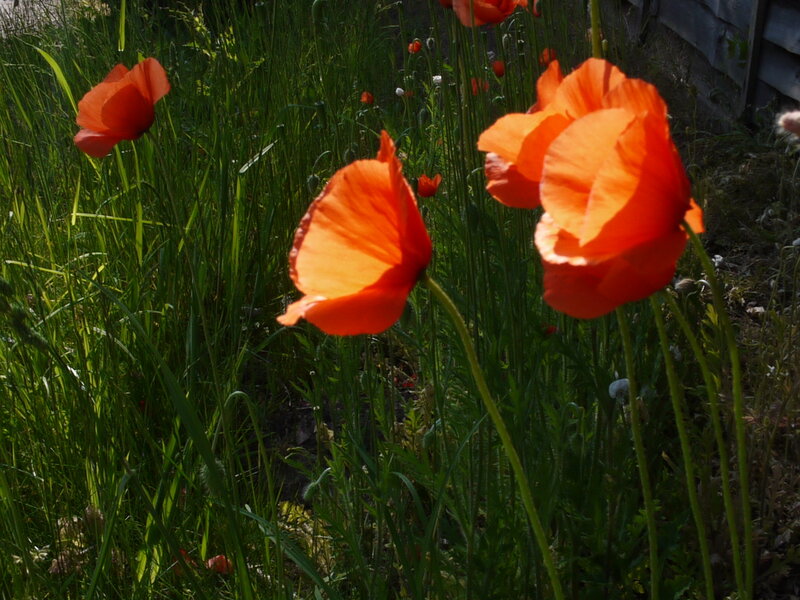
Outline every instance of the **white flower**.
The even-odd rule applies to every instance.
[[[442,76],[440,75],[434,75],[432,78],[432,82],[434,86],[440,86],[442,82]]]
[[[395,91],[395,93],[398,97],[402,97],[405,95],[405,91],[403,88],[399,87],[397,87]]]
[[[792,111],[786,112],[778,116],[776,125],[786,133],[795,136],[795,138],[800,138],[800,110]]]

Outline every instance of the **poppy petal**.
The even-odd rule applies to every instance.
[[[292,265],[293,279],[298,288],[307,294],[334,297],[352,294],[377,281],[387,269],[401,262],[399,211],[390,184],[387,164],[364,160],[350,164],[335,174],[311,208],[296,236]],[[391,203],[396,205],[392,207],[384,206]]]
[[[543,120],[544,115],[513,113],[500,118],[480,135],[477,144],[478,149],[485,152],[493,152],[506,159],[516,162],[519,158],[522,145],[525,139]]]
[[[115,82],[104,82],[99,84],[86,93],[78,103],[78,113],[76,117],[76,123],[81,127],[99,132],[107,131],[108,129],[102,119],[102,114],[103,106],[108,97],[125,84],[114,81]]]
[[[689,208],[690,185],[683,169],[681,161],[662,119],[645,118],[635,120],[619,138],[597,175],[586,208],[584,223],[580,233],[581,242],[586,256],[598,253],[621,252],[648,239],[658,238],[674,230]]]
[[[562,132],[569,122],[563,115],[553,114],[548,111],[541,111],[534,114],[510,114],[500,118],[495,124],[482,133],[478,141],[478,149],[488,152],[485,167],[488,180],[487,189],[499,201],[509,206],[521,208],[534,208],[539,205],[538,184],[541,178],[545,152],[552,141]]]
[[[517,208],[534,208],[540,204],[539,197],[539,186],[537,182],[521,174],[516,166],[504,160],[497,154],[491,152],[486,155],[485,166],[485,172],[487,180],[486,190],[498,201],[510,207]]]
[[[102,83],[112,83],[123,79],[125,75],[129,72],[128,68],[122,64],[117,64],[108,74],[104,79]]]
[[[321,300],[310,300],[302,299],[290,306],[287,312],[295,322],[301,317],[329,334],[340,335],[376,334],[384,331],[393,325],[402,315],[410,289],[374,286],[348,296]],[[285,324],[294,324],[284,320],[278,321]]]
[[[570,124],[547,148],[542,175],[540,192],[543,207],[561,227],[581,239],[586,217],[586,210],[594,180],[616,143],[618,137],[630,124],[635,116],[623,109],[607,109],[590,114]]]
[[[130,80],[140,91],[145,98],[148,99],[151,105],[155,103],[168,93],[171,89],[166,72],[161,64],[154,58],[148,58],[134,66],[129,75]]]
[[[608,91],[601,101],[603,108],[624,108],[636,114],[647,113],[657,117],[666,123],[667,113],[667,107],[656,88],[650,84],[638,79],[626,79]]]
[[[107,134],[99,133],[86,129],[81,129],[74,138],[74,142],[79,149],[87,154],[96,158],[100,158],[106,156],[111,150],[121,139]]]
[[[537,81],[537,102],[526,112],[531,113],[544,109],[554,100],[558,88],[564,79],[558,60],[551,61],[547,68]]]
[[[660,238],[654,239],[620,254],[610,255],[603,260],[589,261],[581,256],[570,259],[558,256],[554,250],[559,248],[558,240],[563,240],[563,234],[545,214],[536,229],[536,245],[540,250],[544,272],[544,300],[554,309],[577,318],[597,318],[625,303],[643,299],[666,286],[674,275],[675,265],[685,246],[686,236],[681,230],[672,231]]]
[[[500,23],[505,19],[515,10],[517,6],[527,7],[527,0],[453,0],[453,8],[462,24],[466,26],[479,26],[488,23]]]
[[[615,66],[605,60],[590,58],[563,79],[553,100],[554,109],[565,113],[574,119],[579,118],[599,109],[603,108],[603,97],[612,89],[626,80],[626,76]]]
[[[110,96],[105,101],[101,110],[101,119],[107,130],[124,139],[136,139],[151,127],[155,115],[153,105],[143,96],[138,88],[132,85],[125,85],[120,87]]]
[[[690,204],[689,209],[684,216],[685,220],[691,228],[694,233],[699,234],[705,232],[705,228],[703,220],[703,211],[695,201],[694,199],[690,199]]]

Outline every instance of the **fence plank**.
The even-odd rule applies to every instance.
[[[719,30],[720,24],[708,8],[693,0],[672,0],[661,4],[659,13],[659,17],[662,22],[697,49],[712,62],[716,54],[716,40],[720,34]],[[691,14],[691,18],[686,17]]]
[[[759,78],[783,94],[800,101],[800,57],[787,52],[780,47],[766,41],[762,48],[762,55],[760,63]]]
[[[755,83],[759,77],[759,70],[762,65],[761,54],[763,44],[763,30],[768,0],[754,0],[752,8],[748,38],[748,45],[749,53],[745,75],[742,85],[742,92],[740,96],[739,109],[740,115],[744,115],[752,102],[755,89]]]
[[[777,45],[796,54],[800,54],[800,4],[795,0],[772,0],[768,9],[764,31],[764,38]]]
[[[753,0],[719,0],[717,9],[714,12],[718,17],[733,25],[744,34],[749,31],[750,20]]]

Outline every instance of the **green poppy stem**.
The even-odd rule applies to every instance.
[[[633,346],[627,319],[622,307],[617,307],[616,312],[624,353],[629,392],[629,416],[644,502],[648,537],[650,568],[650,600],[658,600],[660,584],[660,565],[658,555],[657,535],[655,515],[655,508],[644,446],[639,408],[638,390],[636,385]]]
[[[601,18],[600,9],[600,0],[590,0],[590,7],[591,30],[592,52],[592,56],[595,58],[603,58],[603,57],[600,22]]]
[[[712,425],[719,455],[723,500],[731,544],[732,559],[737,590],[741,599],[746,597],[741,559],[739,531],[733,497],[731,490],[731,482],[728,453],[723,431],[718,398],[718,387],[699,342],[691,326],[679,307],[675,299],[669,293],[661,293],[670,309],[671,313],[681,328],[689,343],[700,368],[704,380]]]
[[[725,336],[731,369],[733,406],[740,494],[742,506],[743,534],[745,569],[745,586],[743,600],[752,600],[754,577],[754,554],[752,530],[752,520],[750,503],[748,466],[744,417],[744,404],[742,386],[742,373],[735,333],[728,315],[721,286],[716,276],[715,268],[697,235],[684,219],[683,227],[689,236],[703,267],[708,282],[711,288],[713,300],[721,328]]]
[[[705,524],[697,495],[694,464],[691,451],[691,446],[684,416],[683,405],[684,400],[683,389],[676,373],[661,307],[652,295],[650,301],[658,334],[666,372],[672,405],[682,453],[688,498],[695,523],[699,542],[707,599],[714,599],[714,591],[710,555]]]
[[[426,274],[421,279],[443,307],[451,319],[462,342],[474,380],[485,407],[499,436],[505,453],[511,465],[523,503],[551,583],[555,600],[564,600],[564,594],[546,534],[542,525],[532,496],[530,484],[507,428],[495,401],[492,397],[477,359],[477,355],[465,322],[452,300],[436,282]]]

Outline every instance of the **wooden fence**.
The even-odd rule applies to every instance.
[[[752,109],[762,106],[777,98],[783,104],[800,103],[800,0],[628,0],[638,12],[640,31],[644,35],[648,21],[656,21],[671,30],[700,53],[711,67],[731,80],[740,93],[734,104],[737,116],[749,114]]]

